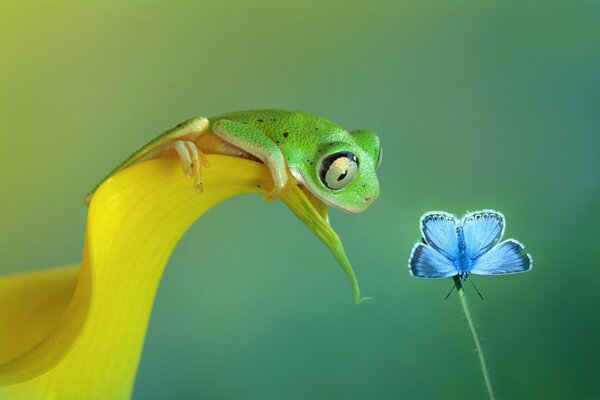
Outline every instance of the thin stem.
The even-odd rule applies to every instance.
[[[479,336],[471,314],[460,278],[458,276],[454,276],[454,280],[464,313],[473,337],[480,363],[488,395],[490,400],[494,400],[495,398],[490,377],[485,360]]]

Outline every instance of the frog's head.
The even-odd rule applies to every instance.
[[[298,166],[298,170],[291,170],[294,175],[311,193],[324,202],[337,208],[355,213],[364,211],[379,195],[379,186],[376,171],[381,161],[381,147],[378,137],[374,132],[366,130],[349,132],[348,140],[339,141],[321,144],[315,153],[315,157],[312,162],[302,163]]]

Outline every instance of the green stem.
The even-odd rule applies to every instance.
[[[494,400],[495,398],[489,373],[486,364],[479,336],[477,332],[475,324],[471,314],[460,278],[458,276],[454,276],[454,280],[464,313],[473,337],[480,363],[488,395],[490,400]]]

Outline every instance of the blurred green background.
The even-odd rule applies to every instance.
[[[80,258],[86,217],[83,196],[107,172],[154,135],[190,116],[264,107],[300,109],[322,115],[350,129],[371,128],[380,134],[385,156],[379,172],[382,196],[362,215],[332,211],[332,223],[342,237],[365,294],[376,300],[355,307],[349,284],[329,252],[280,202],[266,203],[258,196],[242,196],[216,206],[193,226],[175,250],[159,288],[135,387],[134,399],[196,398],[217,399],[477,399],[486,396],[474,348],[456,296],[442,300],[452,282],[411,279],[405,266],[410,248],[419,237],[418,220],[423,211],[442,209],[461,215],[467,210],[495,207],[508,217],[507,235],[525,243],[535,259],[531,274],[473,279],[487,298],[482,302],[468,289],[499,399],[600,399],[597,377],[599,366],[600,232],[600,1],[417,1],[413,2],[303,1],[119,1],[91,2],[65,1],[4,1],[0,18],[0,273],[8,273],[70,263]]]

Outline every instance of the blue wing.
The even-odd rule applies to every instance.
[[[499,242],[504,232],[505,223],[505,219],[502,213],[492,210],[483,210],[470,213],[465,216],[462,221],[462,229],[464,237],[465,250],[465,255],[467,259],[474,260],[486,253]]]
[[[510,274],[529,271],[532,267],[532,257],[528,254],[524,252],[524,245],[513,239],[508,239],[495,247],[475,260],[469,272],[474,274],[483,275],[489,275]]]
[[[422,278],[447,278],[458,274],[458,272],[452,261],[428,245],[422,243],[418,243],[412,248],[408,263],[408,265],[411,275]]]
[[[439,252],[451,260],[456,260],[459,254],[458,243],[458,239],[456,227],[456,220],[453,215],[443,212],[428,212],[421,217],[421,233],[426,243]]]

